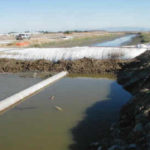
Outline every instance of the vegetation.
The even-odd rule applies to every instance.
[[[149,43],[150,41],[150,33],[140,33],[141,43]]]
[[[75,37],[71,39],[66,40],[62,40],[54,41],[43,43],[31,44],[30,47],[38,47],[42,48],[49,47],[66,47],[81,46],[89,46],[96,43],[100,42],[109,41],[107,40],[112,40],[119,37],[124,35],[125,34],[120,34],[108,33],[110,34],[98,35],[91,36]],[[66,32],[68,33],[67,30]]]
[[[65,31],[64,34],[72,34],[72,31]]]
[[[150,32],[142,32],[144,33],[139,33],[137,34],[139,35],[134,38],[133,39],[129,44],[130,45],[134,45],[142,43],[142,44],[147,43],[149,43],[150,41]]]

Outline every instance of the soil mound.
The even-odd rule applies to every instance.
[[[125,61],[117,60],[112,60],[114,59],[108,60],[100,60],[83,58],[83,59],[71,61],[72,60],[63,60],[56,62],[52,62],[45,60],[24,61],[20,60],[8,59],[0,59],[0,72],[9,72],[13,73],[20,72],[34,71],[41,72],[59,72],[65,70],[66,70],[71,73],[82,73],[86,74],[86,73],[90,74],[97,73],[105,73],[114,72],[114,73],[121,69],[123,64],[125,63]]]

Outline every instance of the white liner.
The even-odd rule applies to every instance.
[[[131,59],[136,57],[140,55],[146,51],[147,49],[147,47],[136,47],[138,48],[130,47],[132,48],[126,47],[75,47],[71,48],[27,48],[21,49],[17,48],[3,49],[1,47],[0,52],[0,58],[6,58],[10,59],[10,58],[14,59],[27,60],[34,60],[43,59],[52,61],[67,60],[73,60],[85,58],[102,59],[107,59],[111,58],[111,55],[115,55],[119,57],[117,58],[124,59]]]

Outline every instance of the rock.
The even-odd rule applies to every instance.
[[[128,150],[136,150],[136,144],[131,144],[128,146]]]
[[[91,146],[98,146],[99,144],[99,142],[94,142],[89,145]]]
[[[140,69],[143,69],[144,67],[145,66],[140,66]]]
[[[137,121],[139,121],[145,116],[143,114],[137,114],[135,117],[136,122]]]
[[[147,119],[144,114],[141,113],[135,116],[135,123],[138,124],[140,122],[144,124],[147,122]]]
[[[128,117],[125,115],[123,115],[119,118],[122,120],[126,119]]]
[[[144,127],[146,131],[150,131],[150,122],[148,123],[144,126]]]
[[[125,145],[125,142],[123,140],[119,139],[114,139],[113,143],[117,145]]]
[[[141,111],[144,110],[144,106],[142,106],[138,109]]]
[[[100,146],[96,149],[98,150],[102,150],[102,147]]]
[[[119,124],[121,128],[125,128],[129,126],[130,126],[131,122],[131,121],[127,119],[125,120],[121,120],[119,123]]]
[[[147,144],[150,148],[150,134],[148,134],[146,138]]]
[[[147,118],[150,114],[150,109],[148,109],[144,111],[144,114]]]
[[[107,149],[110,150],[120,150],[120,146],[116,145],[114,145],[109,148]]]
[[[144,136],[138,139],[138,144],[143,145],[145,145],[146,141],[146,137]]]
[[[115,128],[112,132],[111,130],[111,135],[116,138],[118,138],[120,134],[120,130],[117,128]]]
[[[113,123],[110,128],[110,131],[113,131],[116,127],[116,123]]]
[[[141,123],[137,123],[139,124],[136,124],[133,130],[135,132],[142,132],[143,130],[143,125]]]
[[[150,90],[147,88],[145,88],[140,91],[142,92],[149,92]]]

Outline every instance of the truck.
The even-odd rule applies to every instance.
[[[30,34],[22,33],[20,34],[19,34],[16,36],[16,40],[21,40],[28,39],[28,41],[31,37],[31,35]]]

